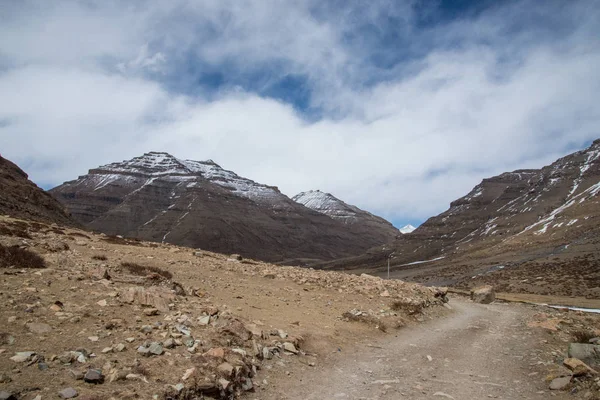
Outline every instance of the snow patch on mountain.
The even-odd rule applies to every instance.
[[[416,228],[410,224],[408,224],[398,230],[403,234],[408,234],[413,232]]]
[[[203,161],[185,160],[179,159],[167,153],[159,152],[150,152],[141,156],[121,162],[111,163],[90,171],[96,190],[111,184],[127,185],[128,181],[134,180],[138,176],[145,177],[153,180],[158,178],[171,180],[187,181],[189,188],[201,185],[197,178],[201,177],[230,191],[235,195],[248,198],[255,201],[266,203],[276,203],[287,200],[287,197],[280,193],[278,189],[274,187],[257,183],[249,179],[241,177],[233,172],[224,169],[211,160]]]

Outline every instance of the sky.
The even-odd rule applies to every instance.
[[[21,166],[39,186],[50,188],[76,177],[99,165],[129,159],[149,151],[166,151],[179,158],[199,160],[213,159],[223,167],[261,183],[277,186],[287,195],[317,188],[392,221],[395,225],[418,224],[448,208],[450,202],[466,194],[484,178],[520,168],[538,168],[585,146],[600,136],[600,10],[597,0],[494,1],[294,0],[155,0],[141,1],[95,0],[51,1],[7,0],[0,2],[0,154]]]

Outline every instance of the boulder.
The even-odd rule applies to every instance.
[[[485,286],[473,289],[470,291],[471,300],[477,303],[486,304],[492,303],[495,299],[495,289],[491,286]]]
[[[579,343],[570,343],[568,349],[568,358],[575,358],[581,361],[589,366],[600,366],[600,345],[589,344]]]

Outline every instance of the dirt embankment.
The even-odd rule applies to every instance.
[[[41,256],[45,265],[24,269],[17,259],[0,270],[0,374],[2,389],[21,399],[68,397],[77,392],[78,398],[96,399],[159,398],[171,399],[220,398],[249,393],[261,398],[287,380],[299,381],[307,370],[325,373],[332,357],[362,343],[394,335],[399,329],[426,321],[444,310],[435,289],[402,282],[274,265],[202,251],[93,234],[79,230],[0,217],[0,244],[7,250],[17,246]]]

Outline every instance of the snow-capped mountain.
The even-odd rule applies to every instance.
[[[247,256],[272,261],[278,261],[296,258],[330,259],[355,254],[386,242],[373,237],[361,237],[343,223],[296,203],[280,192],[277,187],[261,184],[224,169],[212,161],[196,161],[179,159],[167,153],[151,152],[133,159],[109,164],[90,170],[87,174],[49,191],[67,207],[74,219],[92,229],[106,233],[202,248],[221,252],[240,253]]]
[[[570,154],[543,168],[509,172],[484,180],[465,196],[452,202],[448,210],[429,219],[410,235],[402,235],[392,244],[351,260],[344,260],[343,265],[334,263],[329,266],[349,268],[378,265],[384,266],[388,256],[394,253],[393,264],[406,269],[408,265],[435,262],[448,268],[455,263],[467,275],[473,272],[465,266],[475,263],[503,264],[509,262],[524,262],[559,254],[563,257],[579,254],[577,248],[596,249],[600,234],[600,140],[596,140],[589,148]]]
[[[398,230],[403,234],[405,234],[412,233],[416,228],[410,224],[408,224]]]
[[[351,230],[365,238],[370,238],[381,243],[388,243],[394,239],[400,233],[393,225],[384,219],[352,205],[348,204],[329,193],[326,193],[319,190],[310,190],[312,191],[302,192],[291,198],[293,200],[302,205],[313,210],[326,215],[345,224]]]

